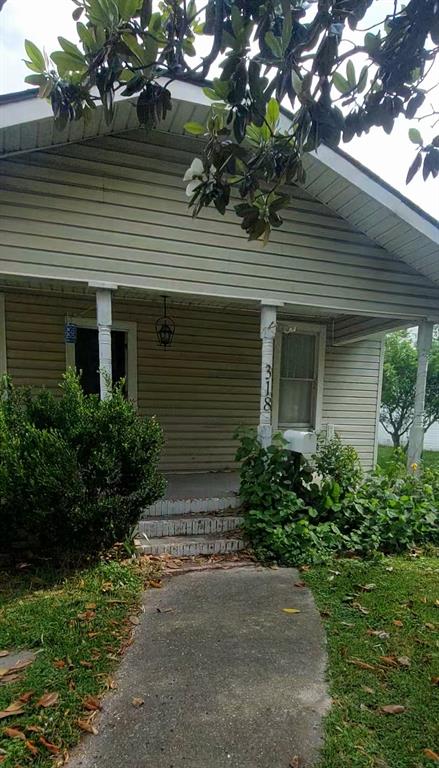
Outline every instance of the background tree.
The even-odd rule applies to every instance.
[[[394,447],[399,447],[403,438],[407,438],[413,419],[413,413],[417,368],[417,354],[415,345],[412,339],[406,331],[399,331],[387,335],[386,339],[381,410],[380,420],[387,433],[391,435]],[[435,421],[439,420],[439,339],[436,333],[432,343],[427,380],[424,426],[426,431]]]
[[[439,0],[394,0],[392,13],[382,18],[382,0],[211,0],[160,0],[153,8],[153,0],[72,0],[79,40],[77,45],[59,36],[60,49],[48,56],[26,40],[27,63],[32,72],[26,82],[40,87],[40,96],[50,99],[55,117],[62,128],[68,120],[87,118],[98,102],[102,103],[107,121],[112,120],[116,92],[136,98],[139,123],[147,128],[156,127],[172,107],[169,85],[175,79],[203,83],[209,75],[217,75],[204,91],[213,102],[206,125],[189,123],[186,131],[206,138],[202,159],[196,159],[186,176],[193,215],[212,203],[224,215],[233,187],[244,201],[234,208],[250,238],[268,238],[271,228],[282,224],[279,212],[289,201],[283,185],[304,182],[303,156],[323,143],[336,146],[379,126],[389,134],[398,115],[418,121],[438,113],[431,100],[426,80],[434,65],[439,49]],[[422,168],[424,178],[439,174],[439,135],[424,139],[417,127],[410,128],[409,137],[418,148],[407,177],[407,182]],[[370,9],[379,20],[368,28],[360,24]],[[280,119],[280,104],[290,109]]]

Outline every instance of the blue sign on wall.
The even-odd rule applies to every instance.
[[[72,323],[65,323],[64,330],[64,337],[66,343],[76,343],[77,339],[77,326]]]

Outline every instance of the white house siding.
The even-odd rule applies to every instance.
[[[115,298],[114,303],[114,320],[137,322],[138,374],[138,405],[141,413],[157,416],[165,431],[164,469],[173,471],[212,470],[233,467],[236,447],[232,434],[238,425],[257,425],[259,415],[260,359],[259,314],[228,307],[221,309],[170,304],[169,311],[177,325],[173,345],[165,351],[157,345],[153,323],[161,312],[161,304],[144,301],[122,301]],[[94,296],[72,296],[6,290],[5,297],[7,355],[8,371],[17,385],[45,386],[56,392],[66,365],[64,326],[66,315],[95,319]],[[323,422],[334,424],[343,439],[356,447],[366,468],[373,465],[375,438],[375,418],[379,384],[380,342],[363,341],[344,347],[327,347],[323,404]]]
[[[274,232],[267,246],[247,242],[234,214],[222,218],[213,208],[194,221],[189,214],[181,176],[201,147],[196,139],[156,132],[147,138],[141,130],[117,136],[110,136],[29,154],[12,156],[0,161],[0,273],[87,281],[105,279],[123,285],[189,293],[275,300],[356,314],[366,313],[394,317],[424,316],[438,310],[439,288],[382,249],[305,192],[296,189],[282,228]]]
[[[375,463],[377,424],[377,410],[379,406],[381,394],[381,382],[383,351],[383,342],[378,340],[365,340],[344,346],[327,348],[325,371],[322,419],[324,423],[332,424],[345,442],[353,445],[357,450],[365,468],[370,469]]]
[[[424,443],[424,447],[426,450],[439,451],[439,422],[435,422],[427,431],[425,434]],[[386,445],[390,446],[393,445],[392,439],[381,424],[379,426],[378,440],[380,445]],[[403,443],[407,442],[407,435],[405,435],[402,440]]]

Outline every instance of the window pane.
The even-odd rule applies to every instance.
[[[312,415],[313,387],[313,382],[303,381],[280,380],[279,407],[279,415],[278,419],[280,424],[302,424],[311,425],[313,421]]]
[[[282,335],[281,378],[306,378],[313,379],[315,375],[315,360],[316,336],[309,334],[292,333]]]

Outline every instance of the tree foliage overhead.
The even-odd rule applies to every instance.
[[[439,53],[439,0],[409,0],[405,6],[394,0],[392,13],[383,19],[379,12],[384,0],[173,0],[161,0],[153,7],[153,0],[72,0],[79,39],[78,45],[59,36],[60,49],[48,56],[26,40],[27,64],[33,73],[25,80],[40,87],[40,95],[50,100],[54,114],[61,127],[69,121],[87,117],[101,103],[108,123],[113,119],[115,94],[136,98],[138,121],[147,128],[158,126],[173,106],[169,86],[176,79],[204,84],[209,76],[214,78],[205,91],[212,103],[206,124],[189,123],[185,130],[206,139],[202,158],[196,158],[186,176],[193,215],[212,203],[223,215],[234,188],[243,200],[234,208],[250,238],[267,238],[272,227],[281,226],[280,210],[288,203],[288,196],[281,188],[286,184],[304,182],[303,156],[323,143],[334,146],[368,132],[375,125],[390,133],[398,116],[419,120],[436,113],[425,82]],[[408,135],[418,149],[407,175],[408,182],[422,168],[424,179],[439,174],[439,135],[424,140],[419,130],[412,127]],[[360,26],[369,9],[379,17],[370,29]],[[288,114],[280,115],[280,104],[289,109]]]
[[[417,369],[417,353],[414,343],[406,331],[399,331],[387,335],[386,339],[381,410],[380,419],[386,431],[391,435],[394,446],[401,446],[401,440],[407,438],[413,419]],[[439,338],[435,333],[429,358],[426,392],[424,422],[425,431],[435,422],[439,420]]]

